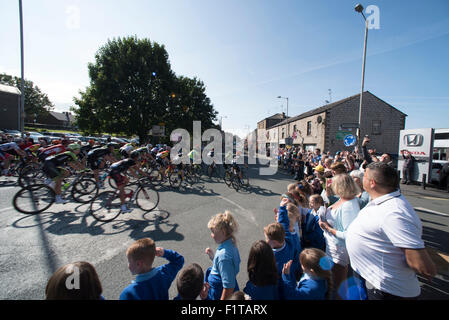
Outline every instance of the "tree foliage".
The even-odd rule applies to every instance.
[[[29,80],[25,79],[24,86],[24,91],[25,101],[24,110],[26,115],[30,116],[46,114],[54,108],[53,104],[48,97],[47,94],[43,93],[39,87],[35,86],[33,82]],[[21,78],[3,73],[4,74],[0,74],[0,84],[2,84],[16,87],[21,91]]]
[[[182,125],[188,126],[187,120],[199,115],[205,123],[210,124],[215,116],[215,112],[206,95],[204,85],[200,80],[181,77],[177,78],[171,68],[167,52],[164,46],[146,39],[137,39],[135,36],[110,40],[98,51],[95,57],[95,62],[88,65],[90,85],[84,92],[80,92],[81,97],[73,99],[78,108],[71,108],[77,115],[77,125],[83,131],[92,132],[123,133],[127,135],[138,135],[141,141],[146,141],[151,127],[164,121],[168,129]],[[183,113],[179,111],[185,106],[188,111]]]

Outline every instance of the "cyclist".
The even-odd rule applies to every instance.
[[[199,155],[199,153],[196,149],[192,149],[188,154],[190,161],[191,164],[193,164],[193,162],[196,158],[197,155]]]
[[[211,158],[212,159],[212,163],[208,166],[208,174],[210,178],[211,176],[216,164],[214,159],[213,159],[215,152],[214,148],[212,148],[212,150],[208,152],[207,156]]]
[[[38,158],[37,157],[39,150],[40,149],[42,148],[41,144],[34,144],[24,149],[24,151],[27,155],[27,158],[30,159],[32,160],[30,161],[37,161]]]
[[[162,166],[160,167],[167,168],[169,164],[169,155],[170,155],[169,151],[164,148],[163,148],[159,150],[159,151],[156,155],[156,162]]]
[[[86,145],[82,146],[81,145],[80,152],[80,158],[86,158],[89,152],[93,149],[101,146],[95,146],[95,141],[92,139],[90,139]]]
[[[54,180],[50,185],[51,187],[54,183],[54,189],[56,196],[56,203],[60,204],[64,204],[69,201],[61,198],[61,188],[62,180],[70,175],[70,173],[67,169],[63,168],[64,165],[68,165],[76,170],[83,170],[84,166],[78,160],[77,156],[80,151],[80,144],[73,143],[68,145],[67,151],[54,155],[45,158],[43,167],[43,171],[49,179]]]
[[[122,159],[126,159],[129,158],[130,154],[134,149],[134,145],[132,143],[128,143],[124,145],[120,148],[120,154],[122,155]]]
[[[9,169],[10,165],[15,156],[25,157],[28,155],[14,142],[9,142],[0,145],[0,161],[2,162],[3,170],[3,174],[7,176]]]
[[[100,181],[99,174],[100,169],[104,169],[105,161],[112,163],[116,162],[116,158],[113,155],[115,145],[113,143],[109,143],[104,147],[102,147],[93,149],[87,153],[87,162],[89,166],[93,171],[96,182],[98,187],[102,189],[104,188],[103,181]]]
[[[64,145],[62,144],[54,144],[49,147],[45,148],[39,150],[38,155],[38,157],[40,161],[44,161],[47,157],[55,155],[67,151]]]
[[[232,168],[234,173],[240,178],[240,181],[243,185],[243,174],[238,164],[238,161],[240,157],[239,155],[235,155],[232,161]]]
[[[173,162],[174,163],[178,162],[178,161],[180,162],[176,165],[178,170],[178,176],[182,177],[181,178],[181,181],[184,180],[184,171],[185,167],[181,160],[182,158],[182,150],[179,150],[177,156],[174,157]]]
[[[121,209],[122,213],[127,213],[133,211],[126,207],[125,200],[125,192],[124,187],[128,184],[129,180],[124,174],[129,170],[130,174],[135,177],[139,179],[139,175],[148,175],[140,169],[140,155],[137,151],[132,151],[128,158],[121,160],[116,162],[111,165],[109,174],[116,183],[119,191],[119,195],[121,203]]]

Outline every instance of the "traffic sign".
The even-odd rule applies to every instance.
[[[350,135],[345,136],[344,141],[345,146],[348,147],[354,146],[356,143],[356,137],[354,135],[350,134]]]

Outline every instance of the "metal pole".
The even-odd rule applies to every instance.
[[[358,122],[359,126],[357,132],[357,136],[359,148],[360,151],[361,149],[361,138],[360,140],[361,132],[361,128],[362,110],[362,106],[364,87],[365,70],[366,56],[367,43],[368,29],[368,20],[365,19],[365,36],[364,43],[363,58],[362,71],[361,92],[360,96],[359,113],[359,118]]]
[[[24,47],[23,42],[24,44],[23,37],[23,17],[22,4],[22,0],[19,0],[19,4],[20,24],[20,30],[21,52],[21,99],[20,116],[20,120],[19,118],[20,124],[19,129],[20,131],[24,131],[24,120],[25,116],[24,107],[25,102],[24,83]]]
[[[287,120],[288,118],[288,114],[289,112],[288,113],[289,106],[288,108],[289,103],[289,99],[287,96],[286,100],[287,98]],[[287,137],[289,137],[289,128],[290,124],[288,123],[288,119],[287,122]]]

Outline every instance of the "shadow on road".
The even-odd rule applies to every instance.
[[[422,237],[425,242],[426,247],[437,268],[438,278],[433,278],[431,282],[423,277],[419,276],[418,277],[422,285],[421,299],[426,300],[445,300],[449,299],[449,260],[447,255],[449,252],[449,233],[441,230],[425,226],[423,228],[423,235]],[[438,225],[442,225],[440,223],[430,222]]]

